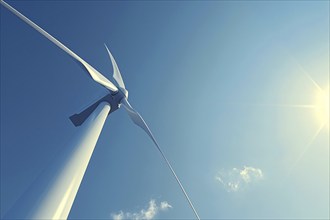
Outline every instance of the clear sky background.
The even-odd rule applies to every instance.
[[[140,2],[126,1],[7,1],[14,7],[43,28],[112,80],[112,67],[103,43],[107,43],[117,61],[129,93],[129,100],[145,119],[182,181],[201,217],[210,219],[287,218],[329,219],[329,126],[326,120],[319,98],[318,86],[323,90],[329,87],[329,1],[199,1]],[[43,170],[51,164],[79,130],[67,118],[104,94],[106,90],[92,81],[72,58],[1,5],[1,217],[8,210]],[[158,211],[154,218],[193,218],[194,216],[166,165],[146,134],[132,123],[124,110],[119,110],[108,117],[70,214],[69,218],[106,218],[141,216],[141,210],[150,211],[150,207],[156,206]]]

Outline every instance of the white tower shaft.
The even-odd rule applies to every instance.
[[[10,212],[4,217],[9,218],[40,219],[67,219],[82,180],[93,152],[98,139],[106,119],[110,110],[110,106],[108,103],[102,102],[84,123],[81,127],[82,133],[80,133],[79,138],[69,146],[69,153],[63,157],[59,157],[52,166],[48,169],[35,181],[34,186],[30,187],[29,192],[25,193],[18,202],[13,208],[12,212]]]
[[[67,162],[63,169],[59,174],[57,179],[41,203],[39,208],[32,217],[35,219],[67,219],[73,203],[84,175],[103,126],[107,116],[110,110],[110,106],[106,103],[101,103],[97,108],[82,126],[82,129],[86,131],[83,137],[74,147],[74,150],[71,157]]]

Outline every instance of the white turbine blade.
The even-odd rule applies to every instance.
[[[114,58],[111,53],[106,44],[104,44],[105,46],[112,63],[113,69],[113,76],[116,81],[120,87],[125,89],[125,85],[122,78],[121,74]]]
[[[138,112],[134,110],[125,98],[123,98],[121,102],[127,111],[130,117],[135,124],[140,127],[147,133],[154,143],[159,151],[166,162],[167,165],[171,171],[176,180],[180,187],[189,204],[193,211],[197,219],[200,220],[200,218],[189,197],[179,179],[171,165],[160,147],[157,142],[148,126],[144,120]]]
[[[118,88],[94,68],[89,64],[72,51],[40,27],[15,9],[7,3],[2,0],[1,0],[1,4],[24,21],[56,45],[63,50],[77,61],[83,65],[93,80],[94,80],[111,91],[116,92],[118,91]]]

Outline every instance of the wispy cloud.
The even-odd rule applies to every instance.
[[[111,216],[114,220],[122,220],[126,219],[139,220],[151,220],[161,211],[166,211],[173,207],[166,201],[162,201],[158,206],[156,202],[154,199],[150,200],[147,208],[145,209],[143,209],[138,212],[132,212],[134,213],[120,211],[117,213],[112,213]]]
[[[217,174],[215,178],[221,183],[228,192],[237,192],[243,190],[249,185],[253,183],[257,182],[263,179],[263,173],[261,169],[247,166],[244,166],[242,169],[234,168],[230,170],[222,170]]]

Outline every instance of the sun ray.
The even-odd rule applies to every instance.
[[[316,107],[315,105],[301,104],[279,104],[261,103],[249,103],[235,102],[231,102],[233,103],[228,103],[226,104],[237,105],[252,106],[269,107],[276,107],[293,108],[302,108],[311,109],[315,109]]]
[[[310,105],[294,104],[253,104],[256,106],[262,106],[277,107],[298,108],[313,108],[314,110],[315,106],[316,105]]]
[[[320,86],[310,75],[299,63],[296,64],[300,70],[300,71],[304,72],[303,73],[311,82],[317,89],[318,91],[322,91],[322,88]]]
[[[299,163],[304,156],[305,154],[310,148],[312,144],[317,137],[325,126],[325,123],[323,123],[317,130],[312,137],[307,143],[304,148],[301,152],[288,171],[287,177],[288,176],[290,176],[293,170]]]
[[[299,70],[305,75],[316,88],[318,91],[322,91],[322,88],[320,86],[311,76],[300,63],[300,62],[296,61],[298,60],[290,54],[288,57],[291,59],[292,63],[292,64],[296,65]]]

